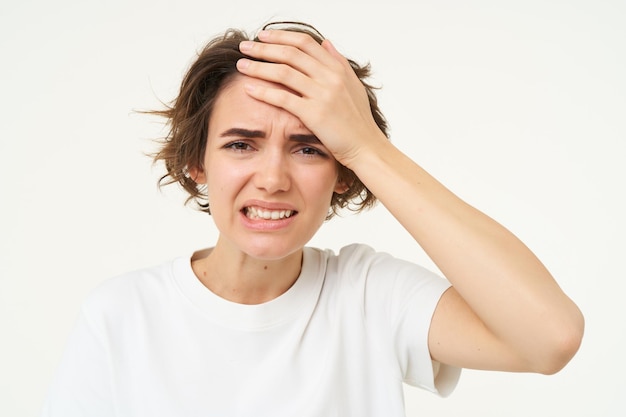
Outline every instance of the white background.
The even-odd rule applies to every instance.
[[[0,7],[0,197],[0,416],[36,416],[85,293],[113,274],[157,263],[213,244],[217,233],[209,217],[182,206],[183,194],[175,188],[159,194],[155,184],[160,172],[143,153],[154,149],[151,140],[165,133],[158,120],[133,111],[154,108],[173,98],[185,70],[204,42],[230,26],[252,31],[271,19],[297,19],[312,23],[344,53],[359,62],[371,61],[382,107],[390,122],[392,141],[462,197],[507,226],[537,253],[586,315],[586,334],[580,352],[562,372],[553,376],[465,371],[456,392],[445,400],[413,388],[406,388],[408,416],[626,416],[626,306],[624,292],[626,142],[626,6],[624,1],[538,1],[388,0],[379,2],[319,0],[297,5],[295,1],[84,1],[2,0]],[[434,268],[422,251],[380,206],[370,213],[331,220],[310,244],[334,249],[356,240]]]

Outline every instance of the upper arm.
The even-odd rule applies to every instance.
[[[428,343],[432,359],[438,362],[462,368],[508,371],[526,371],[527,367],[519,355],[510,347],[501,342],[484,324],[480,319],[471,309],[454,287],[450,287],[441,297],[433,315],[429,332]]]

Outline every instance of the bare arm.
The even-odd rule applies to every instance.
[[[373,121],[364,90],[347,62],[327,40],[321,46],[305,35],[291,32],[271,31],[260,35],[263,42],[241,50],[246,53],[275,63],[248,63],[239,67],[241,72],[250,76],[280,83],[299,94],[294,94],[284,90],[251,86],[249,94],[258,99],[285,109],[300,118],[307,127],[314,132],[340,163],[352,169],[429,255],[453,286],[441,299],[432,321],[429,342],[432,358],[443,363],[469,368],[552,373],[562,368],[577,351],[583,333],[583,318],[575,304],[566,296],[546,269],[531,251],[511,233],[492,219],[461,200],[388,141]]]
[[[359,176],[423,248],[453,285],[440,302],[432,322],[429,343],[432,358],[442,362],[464,367],[515,371],[556,372],[568,362],[578,348],[582,334],[583,320],[577,308],[559,287],[551,275],[531,251],[517,238],[494,220],[462,201],[412,161],[390,145],[382,143],[374,154],[358,156],[351,166]]]

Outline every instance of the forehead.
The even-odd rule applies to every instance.
[[[252,98],[245,92],[244,85],[248,83],[265,87],[277,88],[289,91],[286,87],[279,84],[252,78],[238,73],[219,92],[210,118],[209,133],[214,129],[219,129],[233,125],[248,125],[253,124],[262,126],[279,124],[303,130],[308,131],[302,122],[294,115],[282,109]]]

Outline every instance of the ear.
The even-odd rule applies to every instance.
[[[334,191],[337,194],[342,194],[346,192],[350,187],[346,183],[344,180],[338,179],[335,186]]]
[[[188,177],[198,184],[206,184],[207,180],[206,174],[205,173],[203,169],[199,167],[193,167],[188,169]]]

